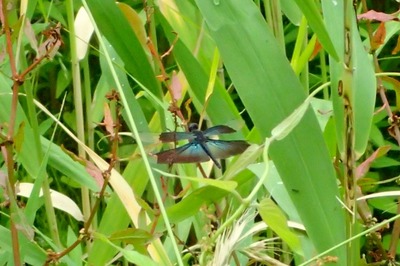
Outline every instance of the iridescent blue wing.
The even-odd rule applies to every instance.
[[[224,159],[229,157],[235,155],[242,153],[246,150],[249,145],[246,141],[238,140],[231,141],[215,140],[207,140],[203,145],[207,148],[210,154],[216,159]]]
[[[194,134],[190,132],[164,132],[160,134],[159,139],[162,142],[174,142],[187,139],[190,140],[194,138],[195,138]]]
[[[207,136],[211,136],[215,135],[224,134],[233,133],[237,131],[232,128],[224,125],[218,125],[209,128],[203,131],[204,135]]]
[[[165,163],[169,164],[176,163],[191,163],[208,161],[210,158],[201,146],[200,144],[192,142],[194,143],[189,143],[180,147],[173,149],[162,151],[156,154],[157,158],[157,163]]]

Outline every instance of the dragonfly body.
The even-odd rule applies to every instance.
[[[189,127],[190,132],[163,132],[160,136],[160,141],[165,142],[175,142],[186,139],[190,142],[189,143],[173,149],[162,151],[156,154],[158,163],[165,163],[169,164],[176,163],[187,163],[204,162],[211,159],[218,168],[222,168],[217,159],[224,159],[243,152],[249,145],[246,141],[238,140],[230,141],[216,140],[209,137],[221,134],[233,133],[235,130],[227,126],[221,125],[212,127],[202,131],[198,130],[197,124],[191,124]]]

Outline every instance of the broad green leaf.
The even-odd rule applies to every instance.
[[[274,38],[256,6],[250,0],[232,1],[220,1],[220,5],[216,5],[211,1],[205,1],[197,0],[196,2],[207,24],[210,34],[215,41],[219,49],[226,68],[245,107],[262,138],[269,137],[273,128],[291,114],[306,98],[304,90]],[[336,198],[338,194],[335,174],[317,121],[311,109],[308,109],[299,125],[282,141],[274,142],[271,146],[270,154],[297,210],[317,251],[323,251],[343,241],[345,236],[344,215],[342,208]],[[338,256],[340,261],[345,259],[344,247],[332,253],[333,256]]]

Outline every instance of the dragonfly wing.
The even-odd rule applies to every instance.
[[[204,145],[206,146],[208,150],[214,158],[220,159],[224,159],[229,157],[235,155],[242,153],[246,150],[249,145],[246,141],[238,140],[231,141],[215,140],[208,140]]]
[[[203,131],[204,135],[207,136],[211,136],[215,135],[224,134],[233,133],[237,131],[232,128],[224,125],[218,125],[209,128]]]
[[[190,132],[164,132],[160,134],[159,139],[160,141],[165,142],[174,142],[187,139],[193,139],[195,136]]]
[[[165,163],[169,164],[176,163],[191,163],[208,161],[210,159],[200,144],[194,143],[189,143],[183,146],[173,149],[162,151],[156,154],[157,158],[157,163]]]

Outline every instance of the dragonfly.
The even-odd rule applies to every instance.
[[[224,125],[217,125],[201,131],[196,123],[191,123],[189,126],[189,132],[162,132],[159,137],[160,141],[164,143],[169,142],[176,142],[182,140],[187,140],[190,142],[174,149],[165,150],[155,154],[157,157],[157,163],[163,164],[184,163],[193,163],[209,161],[211,159],[217,167],[221,169],[221,165],[216,159],[224,159],[244,152],[249,145],[246,141],[240,140],[233,140],[229,141],[212,139],[211,136],[216,136],[222,134],[227,134],[236,132],[236,130]]]

